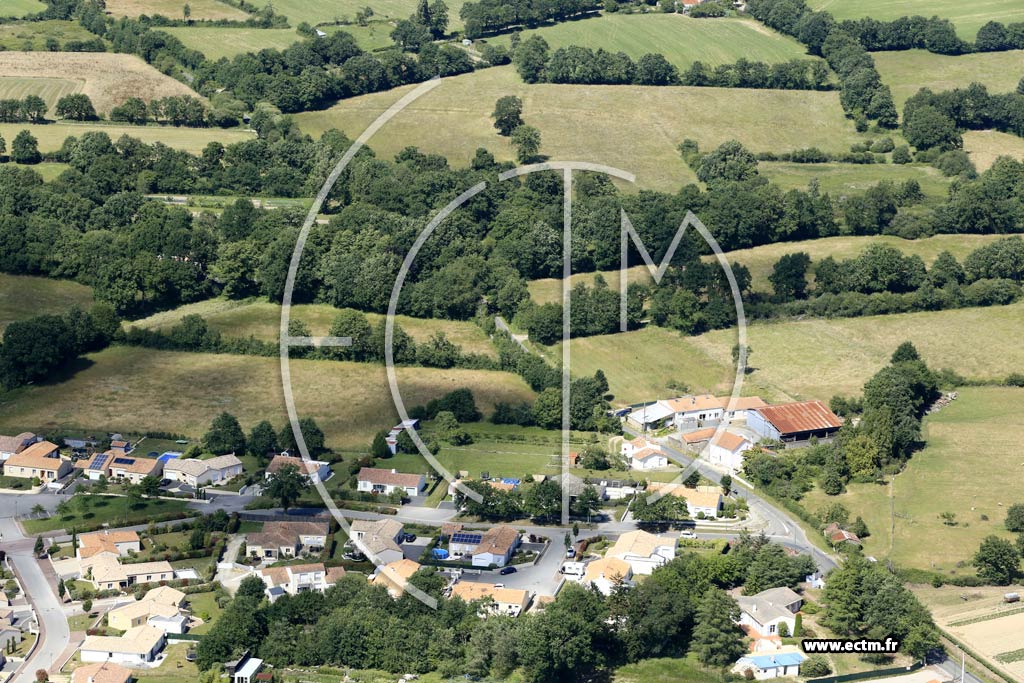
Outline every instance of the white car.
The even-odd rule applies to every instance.
[[[680,534],[680,538],[692,539],[696,539],[697,537],[696,533],[691,530],[683,530]]]

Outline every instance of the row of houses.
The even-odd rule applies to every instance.
[[[107,450],[78,461],[75,465],[90,480],[108,479],[121,480],[137,484],[147,477],[161,478],[182,483],[194,488],[222,485],[243,474],[243,462],[233,454],[222,455],[206,459],[182,458],[176,453],[168,452],[158,458],[142,457],[120,454],[115,450]]]

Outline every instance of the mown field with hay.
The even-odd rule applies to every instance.
[[[187,3],[190,9],[190,18],[200,20],[217,20],[224,19],[238,21],[243,21],[249,17],[248,13],[233,6],[216,0],[189,0],[185,2],[181,0],[106,0],[106,11],[114,17],[137,17],[144,14],[152,16],[158,14],[173,19],[180,19],[184,17],[184,8]]]
[[[816,59],[807,54],[806,48],[794,39],[778,33],[751,19],[726,17],[710,21],[694,19],[682,14],[620,14],[616,12],[524,31],[521,38],[537,35],[543,37],[553,50],[570,45],[604,49],[611,52],[624,52],[635,60],[647,53],[659,53],[682,71],[697,60],[709,66],[732,63],[741,58],[769,63],[778,63],[797,58]],[[509,45],[511,40],[509,35],[486,39],[487,43]]]
[[[80,136],[88,132],[104,132],[115,142],[124,134],[150,144],[161,142],[171,147],[199,154],[208,143],[216,141],[226,145],[255,138],[255,133],[241,129],[193,128],[152,125],[144,126],[98,123],[71,123],[59,122],[46,124],[28,124],[24,123],[0,124],[0,136],[10,142],[21,130],[27,130],[37,139],[40,151],[45,153],[59,150],[66,139],[71,136]]]
[[[892,20],[905,16],[919,15],[927,17],[938,16],[952,21],[961,39],[973,41],[979,28],[989,21],[997,21],[1008,23],[1024,21],[1024,6],[1016,0],[977,0],[968,4],[954,0],[902,0],[896,3],[889,0],[810,0],[809,5],[812,9],[828,11],[838,20],[871,17],[878,20]]]
[[[253,337],[264,341],[277,342],[279,337],[281,305],[255,299],[240,301],[215,299],[184,306],[124,325],[166,331],[186,315],[195,314],[202,316],[212,329],[219,331],[224,337],[243,338]],[[415,341],[422,342],[442,331],[450,341],[461,346],[464,352],[496,356],[495,350],[484,331],[473,322],[416,318],[400,315],[395,320]],[[327,335],[334,319],[341,310],[327,305],[319,304],[303,304],[292,306],[291,319],[305,322],[314,336]],[[377,325],[384,315],[367,312],[366,316],[371,325]]]
[[[85,430],[134,432],[152,430],[184,434],[195,439],[205,433],[213,417],[225,410],[237,416],[246,430],[264,418],[281,427],[287,420],[279,358],[171,352],[115,346],[84,358],[75,374],[63,381],[28,387],[0,394],[0,432],[32,430],[44,433],[67,427]],[[366,449],[375,431],[391,427],[397,419],[383,364],[296,360],[291,363],[292,384],[298,412],[302,417],[314,417],[325,433],[328,445],[340,450]],[[458,388],[471,388],[482,412],[489,414],[496,402],[532,401],[534,394],[520,377],[508,373],[457,369],[443,370],[403,366],[397,370],[399,386],[406,406],[410,408]]]
[[[922,49],[891,52],[874,52],[872,57],[884,83],[890,86],[894,100],[901,114],[904,102],[922,88],[928,88],[935,92],[962,88],[976,82],[985,85],[991,93],[1013,92],[1024,71],[1024,50],[981,53],[952,56],[935,54]]]
[[[0,333],[11,322],[45,314],[61,314],[76,305],[86,309],[93,301],[92,289],[71,281],[29,276],[0,273]]]
[[[198,97],[195,92],[182,83],[161,73],[138,57],[131,55],[106,53],[24,52],[4,51],[0,53],[0,76],[22,79],[40,79],[39,87],[43,88],[49,79],[64,79],[83,83],[81,91],[90,97],[97,111],[105,113],[132,97],[140,97],[146,101],[172,95],[187,95]]]
[[[446,156],[453,165],[467,166],[478,147],[488,148],[500,160],[513,159],[510,142],[495,131],[491,117],[496,99],[507,94],[523,98],[525,122],[538,128],[542,133],[541,153],[553,159],[572,159],[603,163],[636,173],[638,187],[673,191],[696,178],[677,152],[678,143],[689,137],[707,151],[730,139],[737,139],[753,151],[782,151],[813,146],[839,153],[864,137],[855,132],[853,123],[843,115],[836,92],[783,91],[712,88],[624,86],[528,85],[522,82],[512,67],[497,67],[448,79],[393,118],[369,143],[380,156],[391,157],[409,145]],[[413,88],[409,86],[349,99],[327,110],[297,114],[295,118],[304,132],[317,135],[333,127],[355,136],[385,110]]]

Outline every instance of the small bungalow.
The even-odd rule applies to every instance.
[[[665,564],[675,558],[676,540],[658,536],[642,530],[636,530],[622,534],[616,542],[606,553],[606,558],[617,558],[623,560],[629,564],[633,574],[648,575],[652,573],[654,569]]]
[[[425,475],[400,473],[394,469],[388,470],[376,468],[362,467],[357,475],[357,490],[370,493],[388,495],[397,490],[402,492],[404,496],[412,497],[417,496],[426,484]]]

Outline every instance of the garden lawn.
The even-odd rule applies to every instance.
[[[925,448],[912,456],[904,471],[893,478],[891,498],[889,486],[870,484],[852,484],[847,493],[828,498],[815,489],[804,502],[811,511],[823,504],[835,501],[843,503],[853,515],[862,515],[872,533],[865,541],[864,551],[880,560],[888,559],[901,566],[932,570],[952,575],[974,575],[974,569],[966,565],[985,536],[992,534],[1012,539],[1013,535],[1005,529],[1004,522],[1007,506],[1022,501],[1018,489],[1010,484],[1024,477],[1024,470],[1017,437],[1024,425],[1019,409],[1024,399],[1024,389],[1001,387],[966,387],[959,390],[959,397],[939,412],[924,418]],[[939,515],[946,511],[956,513],[956,526],[946,525]]]
[[[709,150],[730,139],[737,139],[753,151],[783,151],[813,146],[832,152],[844,151],[861,138],[842,111],[836,92],[817,92],[712,88],[523,84],[512,67],[498,67],[450,78],[394,116],[369,143],[379,156],[389,158],[411,144],[426,152],[443,154],[453,166],[468,166],[478,146],[489,149],[500,161],[513,159],[511,144],[494,129],[491,114],[498,97],[515,94],[524,100],[524,120],[542,131],[541,153],[554,160],[580,160],[607,164],[636,174],[638,187],[671,191],[696,180],[693,171],[684,164],[676,148],[685,137],[696,140],[702,150]],[[416,86],[406,86],[395,90],[348,99],[326,110],[295,115],[302,130],[315,136],[334,127],[353,137],[361,133],[377,116]]]
[[[732,63],[741,58],[769,63],[779,63],[798,58],[814,59],[798,41],[778,33],[751,19],[730,17],[709,21],[678,14],[622,14],[614,13],[565,22],[521,32],[523,40],[535,34],[544,38],[553,50],[572,45],[625,53],[635,60],[647,53],[659,53],[682,71],[698,60],[709,67]],[[505,35],[485,40],[488,44],[510,45],[510,35]]]
[[[71,512],[65,516],[57,514],[48,518],[24,520],[23,525],[26,531],[33,534],[60,529],[68,530],[107,523],[112,527],[124,526],[145,523],[155,515],[181,512],[187,509],[186,502],[158,499],[143,499],[134,509],[128,509],[126,497],[91,495],[82,498],[87,501],[85,511],[81,510],[75,502],[71,502]]]
[[[190,633],[201,635],[207,633],[219,617],[223,611],[217,604],[216,599],[216,594],[213,590],[208,592],[194,593],[187,596],[191,613],[195,616],[204,620],[203,624],[190,630]]]
[[[43,314],[62,314],[73,306],[88,307],[93,303],[92,290],[86,286],[67,280],[56,280],[42,277],[14,275],[0,273],[0,331],[12,322]]]
[[[22,388],[0,395],[0,430],[51,432],[64,427],[129,432],[140,427],[198,437],[206,432],[213,417],[225,410],[237,415],[246,431],[259,421],[268,418],[278,429],[287,421],[279,359],[236,355],[165,352],[140,348],[112,347],[84,358],[81,371],[62,383]],[[314,417],[326,434],[328,446],[339,449],[366,449],[375,432],[392,426],[397,418],[382,364],[297,360],[291,362],[292,385],[299,416]],[[519,376],[503,372],[454,369],[449,370],[405,367],[397,368],[398,385],[409,409],[458,388],[470,387],[481,410],[488,415],[496,402],[532,401],[534,394]]]
[[[1010,92],[1015,89],[1024,70],[1024,50],[979,53],[953,56],[935,54],[922,49],[914,50],[872,53],[872,57],[884,83],[889,85],[898,110],[902,113],[904,102],[923,88],[928,88],[935,92],[964,88],[975,82],[984,84],[992,94]],[[1023,11],[1019,20],[1024,21]]]
[[[186,315],[195,314],[203,316],[212,328],[218,331],[225,337],[255,338],[276,343],[279,339],[281,309],[280,305],[257,299],[243,300],[212,299],[156,314],[151,317],[126,324],[148,329],[167,330]],[[450,341],[462,347],[464,352],[483,354],[496,357],[496,352],[485,332],[473,322],[417,318],[399,315],[395,317],[396,323],[418,342],[424,342],[438,332],[444,332]],[[341,310],[328,305],[314,304],[292,306],[291,318],[306,323],[314,336],[327,335],[334,319]],[[386,316],[367,312],[366,317],[373,326]]]
[[[990,20],[1008,23],[1024,21],[1024,6],[1017,0],[978,0],[968,3],[951,0],[903,0],[896,2],[889,0],[812,0],[808,3],[812,9],[829,11],[837,20],[854,19],[869,17],[879,20],[891,20],[906,16],[919,15],[927,17],[937,16],[951,20],[954,24],[958,34],[962,39],[973,41],[979,28]]]

